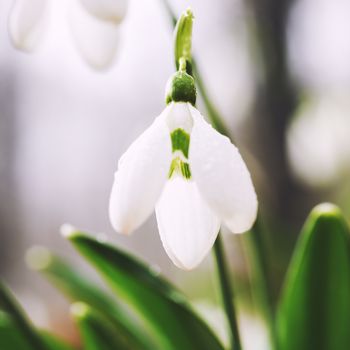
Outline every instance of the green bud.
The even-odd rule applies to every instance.
[[[194,15],[189,7],[185,12],[184,11],[177,22],[174,32],[174,51],[176,68],[179,69],[180,61],[181,58],[184,58],[186,62],[186,70],[188,74],[192,75],[192,57],[191,53],[192,43],[192,30]]]
[[[192,76],[183,71],[178,71],[172,75],[169,79],[167,83],[166,90],[166,105],[173,101],[176,102],[190,102],[194,107],[196,100],[196,91],[195,82]]]

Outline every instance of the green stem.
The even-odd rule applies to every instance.
[[[265,252],[263,245],[263,239],[260,216],[258,216],[255,224],[250,233],[245,235],[247,243],[250,248],[249,261],[251,265],[252,274],[253,274],[252,278],[255,282],[255,287],[253,291],[254,297],[262,315],[268,327],[271,349],[277,350],[277,340],[275,332],[274,315],[268,281],[268,265]],[[209,97],[194,58],[192,58],[192,65],[194,74],[198,89],[202,97],[205,106],[207,110],[209,119],[217,131],[230,138],[233,143],[233,138],[229,130],[223,121],[223,119],[211,101]]]
[[[200,74],[199,69],[194,58],[192,58],[192,66],[194,74],[195,81],[208,113],[211,122],[217,131],[218,131],[222,134],[228,136],[232,141],[232,137],[228,128],[225,124],[219,113],[214,105],[211,101],[209,97],[203,81]]]
[[[268,266],[265,251],[263,245],[263,239],[260,216],[258,216],[255,224],[250,233],[245,235],[246,240],[249,247],[249,261],[255,283],[255,288],[253,289],[254,299],[255,299],[268,328],[271,348],[277,350],[277,344],[274,321],[274,315],[268,281]],[[209,118],[212,124],[219,132],[228,137],[233,141],[233,138],[229,130],[224,123],[219,113],[209,98],[204,84],[197,66],[193,57],[192,61],[195,78],[199,90],[203,99],[204,104],[208,112]]]
[[[250,232],[246,234],[246,238],[245,241],[248,253],[246,255],[250,257],[249,261],[251,272],[251,278],[254,292],[253,295],[256,303],[260,309],[260,312],[265,321],[268,328],[271,349],[277,350],[277,340],[275,332],[274,315],[268,281],[269,281],[268,269],[268,265],[263,245],[263,231],[259,217],[258,217],[254,226]]]
[[[232,287],[229,280],[229,275],[226,262],[223,246],[220,231],[214,245],[214,252],[216,260],[218,274],[221,287],[222,298],[230,329],[231,347],[232,350],[242,350],[238,328],[238,325],[236,316],[236,312],[233,300],[233,296]]]
[[[258,216],[255,226],[252,229],[250,234],[245,235],[250,247],[249,259],[256,283],[253,292],[260,308],[262,314],[269,329],[270,340],[272,349],[277,350],[277,346],[274,322],[274,315],[268,281],[268,271],[266,254],[263,248],[260,220]],[[208,116],[212,124],[219,132],[233,140],[231,133],[220,114],[212,102],[209,96],[198,67],[192,55],[192,66],[195,80],[200,93],[208,113]],[[227,293],[232,296],[231,290],[227,278],[227,273],[223,255],[223,249],[221,245],[220,236],[217,237],[214,247],[218,265],[220,280],[222,287],[224,300],[228,300]],[[233,304],[231,298],[231,306],[225,301],[225,306],[226,312],[230,321],[230,326],[235,324],[234,318]],[[162,0],[172,24],[176,26],[176,18],[170,6],[168,0]],[[230,329],[238,333],[237,326]],[[221,271],[219,261],[224,267]],[[228,285],[228,289],[223,287]]]

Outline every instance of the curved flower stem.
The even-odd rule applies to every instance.
[[[205,85],[202,79],[200,74],[199,69],[194,58],[192,60],[192,66],[196,83],[197,86],[206,108],[212,124],[215,128],[218,131],[222,134],[228,136],[232,141],[232,137],[230,136],[230,132],[228,128],[225,124],[219,113],[211,101],[206,90]]]
[[[256,303],[260,309],[260,313],[265,321],[268,328],[271,349],[276,350],[278,349],[277,340],[275,332],[274,315],[268,281],[269,279],[267,261],[262,239],[263,231],[260,218],[258,217],[254,226],[249,233],[246,234],[245,244],[247,252],[246,255],[250,257],[249,261],[251,273],[251,278],[253,285],[257,287],[254,288],[253,297],[255,299]]]
[[[268,281],[268,266],[266,256],[263,245],[261,221],[259,215],[255,224],[250,233],[245,235],[247,246],[249,246],[249,261],[251,269],[251,278],[255,283],[253,294],[261,313],[268,328],[271,349],[277,350],[277,344],[274,321],[274,315]],[[193,57],[192,61],[193,71],[197,85],[203,99],[204,104],[207,110],[209,119],[216,130],[228,137],[233,143],[233,138],[229,130],[226,126],[223,120],[208,96],[206,89],[197,66]]]
[[[255,224],[250,233],[245,235],[247,244],[249,251],[249,262],[251,266],[251,279],[254,280],[256,288],[254,288],[253,294],[262,315],[268,327],[271,349],[277,350],[277,344],[274,321],[274,315],[268,281],[268,266],[266,256],[263,245],[261,221],[259,215]],[[233,141],[233,137],[223,121],[223,120],[208,96],[206,89],[197,66],[193,57],[192,61],[193,71],[197,85],[203,99],[204,104],[208,112],[208,116],[212,124],[219,132],[228,137]]]
[[[238,326],[235,308],[233,298],[232,285],[229,280],[229,276],[225,258],[224,253],[221,235],[220,231],[214,245],[214,251],[219,279],[221,287],[222,298],[230,329],[231,347],[232,350],[241,350],[242,348],[239,335]]]
[[[277,350],[277,345],[274,322],[274,315],[268,281],[268,271],[266,254],[263,248],[260,220],[258,216],[256,223],[246,238],[250,249],[249,260],[253,276],[252,277],[256,283],[253,292],[259,305],[260,311],[269,329],[269,333],[271,345],[271,349]],[[238,344],[232,345],[232,349],[241,349],[239,342],[238,331],[233,302],[232,297],[233,297],[231,287],[228,281],[228,276],[220,234],[219,234],[214,246],[215,253],[225,307],[232,333],[232,337],[238,340]],[[194,57],[192,55],[192,64],[193,74],[199,91],[207,110],[209,119],[216,130],[233,140],[231,133],[217,109],[216,109],[209,96]],[[168,0],[162,0],[164,7],[174,27],[177,21]]]
[[[258,216],[256,222],[250,233],[245,235],[246,240],[249,247],[249,262],[251,266],[252,274],[251,279],[255,281],[255,287],[253,291],[254,298],[257,303],[268,329],[271,349],[277,350],[277,343],[275,331],[274,315],[268,281],[268,266],[263,244],[261,222],[259,215]],[[203,101],[208,112],[208,116],[213,126],[221,133],[229,138],[233,143],[233,138],[229,130],[224,123],[219,113],[212,103],[208,95],[197,66],[194,59],[192,61],[194,74],[196,79],[197,85],[203,99]]]

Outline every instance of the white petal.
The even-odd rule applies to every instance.
[[[111,194],[109,208],[109,214],[112,225],[116,231],[127,234],[139,227],[149,216],[152,212],[167,179],[171,160],[171,145],[169,131],[164,120],[166,109],[145,132],[133,143],[122,157],[119,162]]]
[[[82,56],[89,65],[96,69],[104,69],[109,67],[114,61],[120,41],[120,30],[119,26],[111,22],[100,20],[89,13],[82,7],[80,3],[75,4],[71,2],[69,17],[72,34],[77,47]]]
[[[47,0],[16,0],[14,3],[8,18],[8,28],[10,37],[13,44],[18,49],[26,51],[32,51],[40,40],[45,31],[45,25],[47,24],[48,2]]]
[[[239,233],[249,230],[255,221],[257,213],[257,200],[255,192],[249,172],[237,148],[232,144],[228,138],[222,135],[215,130],[204,120],[199,111],[191,106],[191,112],[194,119],[194,126],[191,135],[189,154],[189,158],[190,166],[194,181],[197,183],[199,190],[212,209],[225,223],[232,232]]]
[[[80,0],[83,5],[86,9],[88,11],[93,15],[103,20],[107,21],[111,21],[115,23],[120,23],[126,15],[128,2],[127,0]]]
[[[175,265],[183,269],[191,269],[197,266],[201,262],[213,245],[219,230],[220,224],[219,220],[205,202],[199,192],[196,184],[192,181],[184,180],[181,176],[175,177],[168,181],[158,202],[156,208],[157,221],[161,239],[164,247],[168,255]]]
[[[169,128],[171,132],[177,129],[182,129],[188,133],[190,133],[192,129],[193,125],[193,120],[188,104],[183,102],[173,102],[169,104],[169,112],[167,116],[167,123]]]

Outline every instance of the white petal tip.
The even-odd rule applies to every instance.
[[[13,47],[18,50],[25,53],[31,53],[35,51],[35,46],[32,45],[27,43],[26,40],[20,40],[16,38],[15,39],[11,33],[9,33],[10,39]]]
[[[78,231],[73,225],[66,223],[67,224],[63,224],[60,228],[60,232],[63,237],[68,238],[72,237],[74,234],[78,232]]]
[[[26,52],[32,52],[36,48],[45,32],[45,28],[47,24],[48,2],[47,0],[16,0],[13,5],[8,18],[8,31],[11,42],[16,49]]]
[[[128,227],[123,227],[125,228],[121,228],[115,231],[118,233],[126,236],[130,236],[132,234],[133,230],[132,230]]]
[[[234,234],[242,234],[251,230],[256,220],[257,216],[257,208],[254,214],[245,216],[241,213],[241,218],[233,218],[230,220],[225,220],[225,223],[229,230]]]
[[[123,217],[121,219],[120,215],[114,215],[116,214],[114,213],[119,212],[119,208],[112,205],[111,206],[109,210],[109,217],[111,225],[115,232],[125,235],[129,235],[134,231],[135,227],[130,222],[127,218]]]
[[[195,182],[184,180],[179,176],[167,182],[161,197],[156,206],[156,214],[159,232],[165,250],[170,258],[176,266],[184,270],[191,270],[198,266],[204,259],[212,247],[219,231],[220,223],[219,219],[208,206],[200,194]]]
[[[196,268],[200,265],[200,262],[185,264],[179,264],[179,263],[172,260],[172,261],[174,264],[176,266],[181,269],[185,271],[190,271]]]
[[[247,227],[241,228],[230,229],[231,233],[239,235],[243,234],[249,231],[250,231],[250,230],[252,226]]]
[[[32,246],[27,252],[25,258],[26,263],[29,268],[33,270],[39,271],[47,269],[50,265],[52,261],[52,256],[50,252],[47,248],[40,246]]]
[[[130,236],[131,235],[133,231],[132,230],[128,228],[123,228],[125,229],[122,229],[118,231],[116,231],[123,235],[128,236]]]
[[[121,223],[116,224],[116,223],[111,221],[111,224],[114,230],[115,231],[120,234],[128,236],[131,235],[134,230],[131,225],[127,224],[119,224]]]
[[[94,70],[101,72],[106,72],[112,68],[115,62],[115,59],[116,51],[112,53],[107,57],[100,61],[96,60],[93,60],[95,59],[84,54],[82,54],[82,56],[84,60],[88,65],[88,66]]]
[[[183,257],[180,258],[174,255],[169,249],[170,248],[163,246],[166,251],[170,259],[176,267],[177,267],[185,271],[190,271],[198,267],[202,262],[205,258],[207,254],[203,254],[199,257],[198,255],[195,259],[193,256],[189,257],[186,259]]]
[[[106,70],[112,66],[115,60],[119,45],[120,39],[120,27],[109,21],[104,21],[92,15],[88,12],[78,6],[75,6],[70,13],[69,21],[74,40],[80,54],[86,63],[93,69],[101,71]]]

